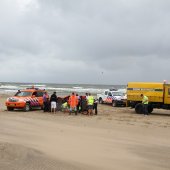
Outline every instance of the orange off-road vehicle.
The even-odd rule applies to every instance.
[[[39,88],[28,88],[24,90],[20,90],[12,97],[7,98],[6,102],[6,106],[8,111],[11,111],[15,109],[23,109],[25,111],[30,111],[30,110],[35,108],[39,108],[43,109],[43,95],[45,91],[46,90],[37,89]]]

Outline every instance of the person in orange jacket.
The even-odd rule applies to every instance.
[[[69,98],[70,112],[70,116],[73,111],[75,112],[75,115],[77,115],[77,111],[78,99],[74,92],[73,92],[71,96]]]

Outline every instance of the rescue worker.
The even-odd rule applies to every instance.
[[[67,101],[63,103],[61,107],[62,111],[65,113],[67,110],[68,112],[68,105]]]
[[[44,113],[45,112],[49,111],[49,96],[46,91],[43,95],[43,104],[44,108],[43,106]]]
[[[144,115],[148,115],[148,97],[145,95],[141,94],[143,107],[143,113]]]
[[[94,101],[94,97],[90,95],[92,94],[89,93],[87,99],[88,113],[89,117],[91,115],[93,115],[93,109]]]
[[[69,98],[70,112],[69,114],[71,115],[72,112],[75,112],[75,115],[77,115],[77,111],[78,99],[74,92],[73,92],[71,96]]]

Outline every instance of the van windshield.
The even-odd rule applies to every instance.
[[[123,96],[123,93],[119,92],[112,92],[112,95],[115,96]]]
[[[17,92],[15,95],[15,96],[24,97],[31,96],[32,94],[32,92],[24,91],[19,91],[21,92]]]

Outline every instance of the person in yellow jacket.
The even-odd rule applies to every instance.
[[[67,101],[63,103],[61,107],[62,111],[65,113],[67,110],[68,112],[68,102]]]
[[[148,97],[145,95],[141,94],[142,99],[143,109],[144,115],[148,115],[148,105],[149,101],[148,103]]]
[[[91,115],[93,115],[93,109],[94,101],[94,97],[90,95],[92,94],[89,93],[87,99],[88,113],[89,117]]]

